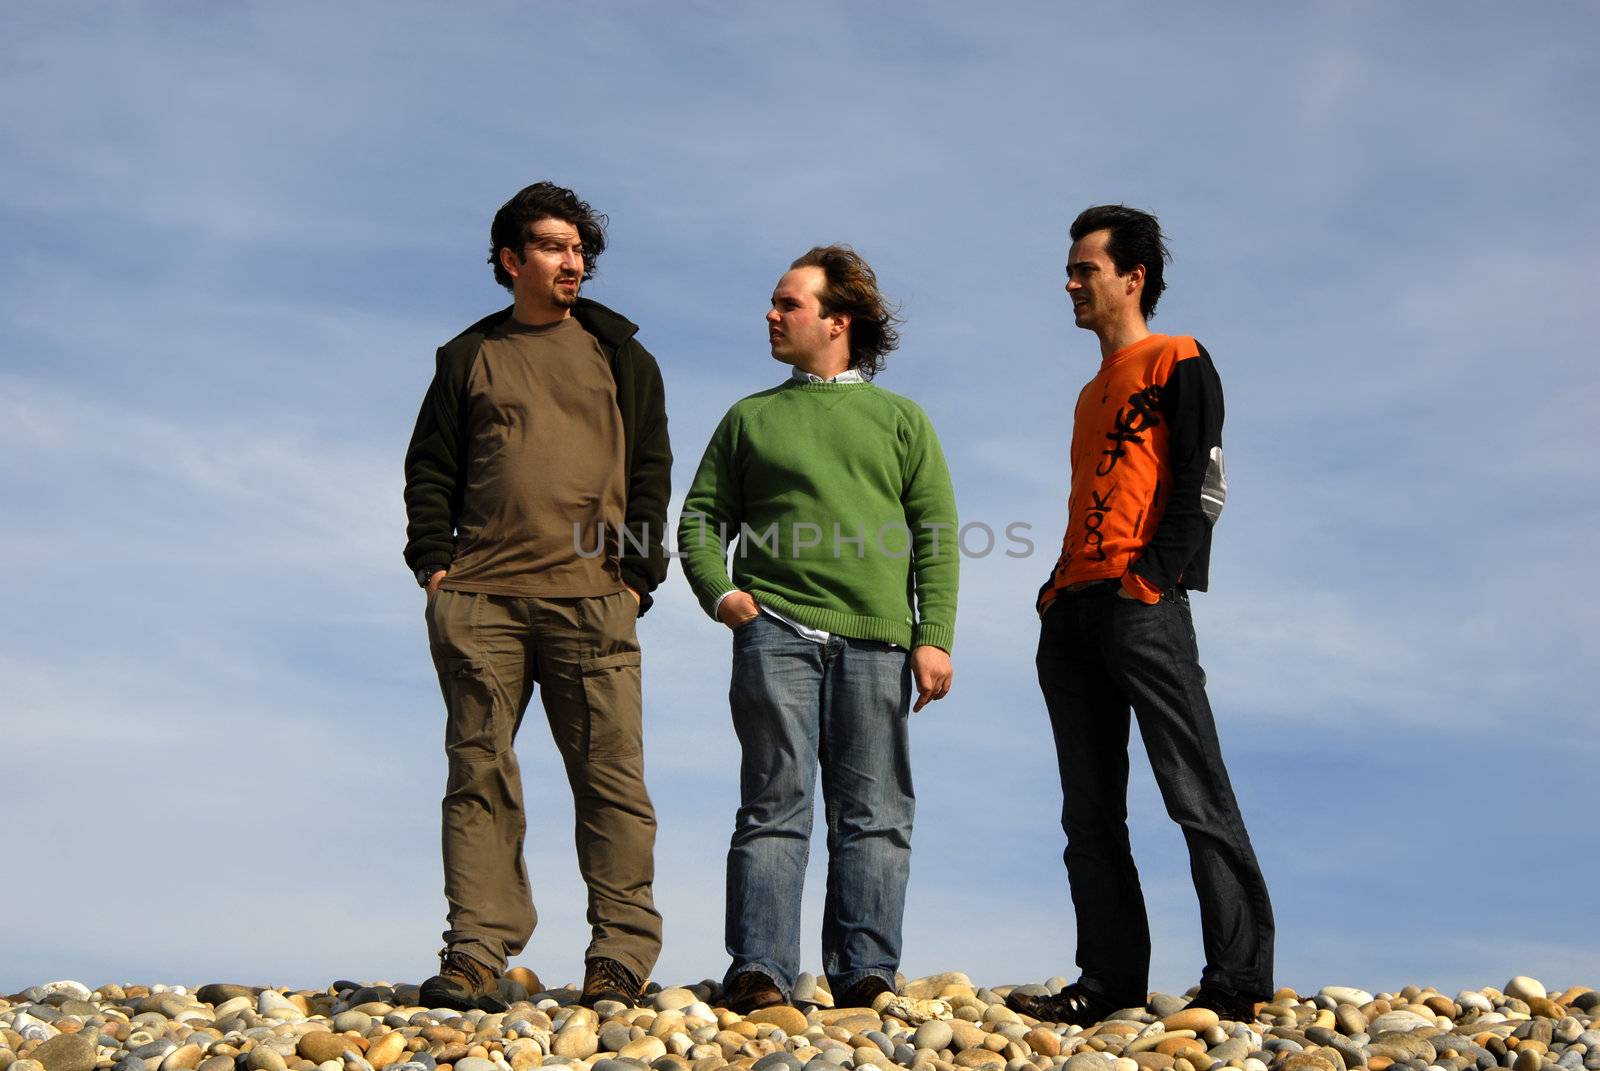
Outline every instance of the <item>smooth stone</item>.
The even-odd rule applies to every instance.
[[[11,1066],[12,1071],[43,1071],[44,1065],[35,1059],[29,1058],[17,1059]],[[143,1065],[141,1063],[138,1067],[142,1070]]]
[[[957,1067],[971,1069],[991,1069],[991,1071],[1002,1071],[1007,1061],[1000,1053],[983,1048],[966,1049],[955,1055],[953,1062]],[[858,1051],[858,1069],[861,1056]]]
[[[1540,1071],[1544,1064],[1543,1058],[1535,1048],[1526,1046],[1518,1049],[1515,1059],[1512,1065],[1512,1071]]]
[[[1335,1026],[1342,1033],[1348,1036],[1368,1032],[1369,1025],[1366,1017],[1356,1005],[1346,1003],[1338,1005],[1334,1011]]]
[[[392,1031],[381,1038],[374,1044],[370,1045],[365,1053],[365,1059],[377,1071],[381,1071],[401,1058],[406,1050],[407,1038],[398,1031]]]
[[[1156,993],[1151,996],[1148,1006],[1157,1017],[1163,1019],[1180,1013],[1188,1007],[1188,998],[1161,993]]]
[[[1168,1031],[1179,1030],[1187,1030],[1194,1031],[1196,1035],[1220,1023],[1219,1016],[1212,1010],[1201,1008],[1188,1008],[1163,1017],[1161,1022]]]
[[[1074,1054],[1066,1060],[1063,1066],[1063,1071],[1110,1071],[1113,1062],[1113,1058],[1103,1053],[1088,1051],[1082,1051]]]
[[[949,1022],[941,1020],[929,1020],[918,1025],[912,1035],[912,1044],[919,1049],[930,1049],[936,1052],[950,1047],[953,1036],[953,1030]]]
[[[1371,1003],[1374,998],[1372,994],[1364,990],[1352,987],[1340,986],[1325,986],[1320,990],[1318,995],[1328,998],[1338,1004],[1350,1004],[1359,1007]]]
[[[303,1058],[319,1064],[331,1060],[340,1060],[346,1049],[355,1048],[352,1039],[342,1033],[333,1033],[326,1031],[313,1031],[305,1034],[297,1041],[297,1054]]]
[[[216,1055],[208,1057],[199,1064],[198,1071],[233,1071],[235,1065],[232,1057],[225,1055]]]
[[[1529,976],[1518,976],[1511,978],[1501,990],[1506,996],[1527,1002],[1535,998],[1543,999],[1549,997],[1545,986],[1538,980]]]
[[[1369,1063],[1371,1057],[1386,1057],[1395,1062],[1420,1061],[1425,1064],[1431,1064],[1437,1057],[1437,1053],[1429,1042],[1417,1034],[1394,1032],[1376,1034],[1374,1038],[1366,1047],[1369,1054]]]
[[[159,1071],[192,1071],[197,1068],[203,1057],[203,1050],[199,1044],[188,1043],[177,1047],[162,1060],[159,1066]]]
[[[757,1060],[750,1071],[802,1071],[804,1066],[801,1061],[788,1052],[781,1051],[772,1053]]]
[[[80,1033],[60,1035],[45,1041],[31,1051],[29,1058],[41,1064],[46,1071],[93,1071],[97,1055],[93,1038],[87,1037]]]
[[[90,989],[81,983],[74,980],[60,980],[44,984],[41,988],[45,998],[64,994],[69,999],[80,1001],[90,1001],[93,995]]]
[[[251,1050],[246,1057],[245,1065],[248,1071],[287,1071],[287,1065],[282,1055],[263,1040],[257,1043]]]
[[[1437,1030],[1436,1021],[1411,1011],[1389,1011],[1369,1021],[1368,1032],[1375,1036],[1390,1032],[1407,1033],[1420,1029]]]
[[[257,1010],[260,1015],[276,1018],[282,1017],[286,1013],[301,1014],[300,1009],[281,994],[269,989],[261,992],[257,997]]]
[[[201,986],[194,994],[199,1001],[216,1006],[241,997],[254,1001],[255,990],[248,986],[226,983],[211,983]]]
[[[1306,1052],[1299,1052],[1291,1055],[1277,1065],[1277,1071],[1343,1071],[1330,1060],[1318,1053]]]
[[[658,1037],[646,1036],[626,1043],[617,1052],[620,1058],[637,1060],[642,1063],[649,1064],[668,1054],[666,1043]]]
[[[565,1027],[553,1037],[550,1050],[554,1055],[583,1060],[593,1056],[599,1051],[597,1035],[586,1022],[577,1022]]]
[[[633,1040],[631,1026],[626,1022],[616,1019],[604,1023],[598,1032],[600,1052],[619,1052]]]
[[[681,1010],[696,1002],[698,998],[694,992],[684,987],[670,987],[661,990],[651,998],[651,1006],[658,1011]]]
[[[964,972],[947,972],[926,976],[907,982],[899,991],[902,996],[914,999],[932,999],[942,997],[947,986],[973,987],[971,980]]]
[[[747,1022],[758,1023],[768,1023],[776,1026],[789,1036],[796,1036],[804,1033],[809,1024],[805,1014],[798,1009],[788,1005],[777,1005],[770,1007],[756,1010],[744,1017]]]
[[[454,1064],[456,1071],[497,1071],[497,1064],[487,1059],[469,1056],[463,1058]]]
[[[818,992],[817,979],[811,972],[801,972],[797,977],[791,993],[791,1001],[795,1003],[805,1002],[812,1003],[817,1002]]]
[[[1034,1053],[1052,1058],[1059,1056],[1061,1052],[1061,1037],[1054,1031],[1042,1026],[1038,1026],[1030,1030],[1025,1034],[1023,1039]]]

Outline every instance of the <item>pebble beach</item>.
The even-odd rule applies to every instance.
[[[826,1071],[904,1068],[927,1071],[1370,1071],[1600,1070],[1600,993],[1583,984],[1551,989],[1531,976],[1451,995],[1413,984],[1393,993],[1330,985],[1307,995],[1283,988],[1247,1022],[1220,1021],[1211,1011],[1186,1008],[1187,996],[1152,993],[1144,1006],[1123,1009],[1089,1028],[1037,1021],[1008,1009],[1003,998],[1016,987],[1037,994],[1059,989],[1065,978],[1027,985],[978,986],[959,971],[904,981],[869,1008],[835,1008],[824,983],[803,974],[790,1004],[739,1015],[719,1006],[720,988],[715,982],[652,989],[635,1008],[607,1001],[592,1009],[578,1005],[576,988],[541,990],[532,974],[514,968],[500,984],[507,1011],[461,1011],[421,1006],[416,984],[337,981],[324,990],[290,990],[231,984],[90,986],[64,979],[0,997],[0,1071],[518,1071],[558,1065],[580,1071]]]

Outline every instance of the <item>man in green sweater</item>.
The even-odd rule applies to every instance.
[[[812,248],[779,280],[767,318],[772,357],[794,368],[784,384],[743,399],[729,410],[711,439],[689,493],[679,528],[679,548],[689,582],[706,612],[733,631],[732,719],[742,747],[741,800],[728,857],[726,943],[732,962],[724,980],[726,1006],[740,1014],[788,1000],[798,973],[801,903],[819,758],[826,805],[829,863],[823,925],[823,962],[836,1006],[866,1006],[893,986],[899,958],[914,806],[907,722],[914,682],[917,710],[949,693],[958,572],[955,499],[937,436],[920,407],[869,382],[899,341],[893,317],[870,266],[847,246]],[[726,557],[736,543],[731,578]]]

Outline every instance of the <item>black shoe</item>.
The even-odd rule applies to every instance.
[[[1101,1021],[1112,1012],[1131,1005],[1117,1002],[1075,982],[1067,985],[1058,994],[1038,996],[1016,993],[1007,994],[1006,1003],[1012,1010],[1029,1016],[1041,1022],[1083,1026],[1088,1026]]]
[[[1249,1024],[1255,1020],[1256,1008],[1265,998],[1258,999],[1214,983],[1202,985],[1187,1007],[1212,1010],[1220,1019]]]
[[[785,998],[774,982],[764,973],[757,970],[748,970],[738,974],[724,989],[722,1003],[726,1009],[740,1015],[745,1015],[762,1008],[785,1004]]]
[[[591,1007],[603,1000],[615,1001],[630,1006],[636,1005],[642,993],[643,983],[631,970],[616,960],[605,957],[597,957],[587,961],[585,977],[578,1003]]]
[[[834,996],[834,1008],[856,1007],[871,1008],[877,997],[886,992],[894,992],[893,987],[876,975],[867,975],[855,984],[841,988]]]
[[[499,996],[499,979],[494,971],[474,959],[464,951],[449,947],[440,951],[441,970],[421,984],[419,994],[422,1004],[428,1007],[444,1007],[462,1011],[480,1009],[493,1013],[507,1010],[508,1005]]]

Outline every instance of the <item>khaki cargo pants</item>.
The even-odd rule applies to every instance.
[[[442,806],[442,842],[448,925],[444,940],[498,971],[525,948],[537,922],[523,852],[526,823],[521,775],[513,744],[536,684],[574,796],[577,857],[588,892],[587,914],[593,937],[585,957],[609,956],[647,979],[660,951],[662,922],[652,898],[655,815],[643,778],[640,654],[635,632],[638,605],[628,592],[581,598],[512,597],[441,589],[429,599],[426,615],[431,650],[445,700],[448,779]]]

